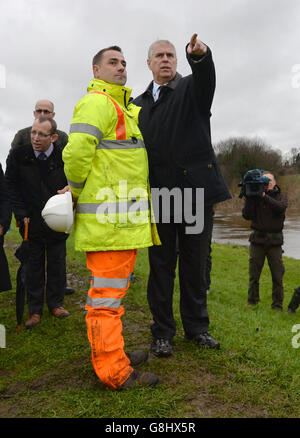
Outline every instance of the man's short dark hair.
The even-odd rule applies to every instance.
[[[51,129],[50,131],[51,135],[56,134],[57,132],[57,125],[54,119],[48,116],[44,115],[41,116],[36,119],[40,122],[38,123],[42,123],[48,121],[51,125]]]
[[[103,55],[106,51],[110,50],[114,50],[119,52],[122,53],[122,49],[118,46],[114,45],[100,50],[93,58],[93,65],[100,65],[100,62]]]

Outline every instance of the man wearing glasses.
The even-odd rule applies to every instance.
[[[69,312],[62,307],[64,295],[66,272],[66,242],[67,234],[53,231],[46,225],[41,216],[41,212],[49,198],[57,194],[59,190],[66,189],[67,183],[64,173],[61,149],[56,145],[58,135],[56,123],[52,117],[43,115],[34,121],[31,131],[31,145],[25,144],[11,150],[7,160],[6,179],[13,212],[16,219],[20,224],[20,233],[24,234],[25,223],[29,224],[29,250],[28,267],[26,277],[29,318],[25,324],[27,328],[32,328],[40,322],[42,314],[44,298],[44,288],[46,291],[46,301],[50,313],[59,318],[69,316]]]
[[[45,99],[43,100],[39,100],[36,104],[33,113],[35,119],[39,118],[42,115],[44,115],[54,119],[55,115],[54,108],[54,104],[50,101]],[[30,126],[18,131],[15,136],[12,142],[11,146],[11,150],[18,146],[25,145],[31,145],[31,137],[30,135],[32,127]],[[61,151],[64,148],[68,142],[68,135],[63,131],[57,130],[57,140],[54,142]],[[74,293],[76,289],[66,286],[65,289],[65,295],[69,295]]]
[[[55,115],[54,108],[54,104],[48,100],[39,100],[36,104],[33,113],[35,120],[42,115],[45,115],[54,119]],[[22,129],[17,132],[12,142],[11,147],[12,149],[18,146],[26,144],[31,144],[30,134],[31,130],[31,126]],[[68,142],[68,135],[63,131],[57,130],[57,135],[58,137],[55,143],[62,150]]]

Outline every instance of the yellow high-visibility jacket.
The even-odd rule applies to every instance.
[[[129,103],[131,89],[120,85],[112,84],[93,78],[88,87],[88,93],[79,101],[75,107],[70,129],[69,141],[63,151],[64,170],[74,197],[77,201],[75,220],[75,249],[79,251],[97,251],[133,249],[147,247],[160,243],[155,224],[153,218],[149,196],[148,171],[148,159],[142,136],[138,126],[138,113],[141,108]]]

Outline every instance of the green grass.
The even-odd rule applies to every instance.
[[[51,316],[45,306],[41,324],[32,330],[26,330],[23,325],[19,336],[16,330],[14,290],[0,294],[0,323],[6,327],[6,349],[0,349],[0,417],[135,418],[268,417],[300,417],[300,349],[292,348],[292,327],[300,322],[300,308],[294,315],[288,315],[285,311],[295,288],[299,283],[300,261],[285,258],[286,273],[284,278],[285,290],[284,312],[271,310],[271,279],[268,267],[264,267],[261,279],[261,302],[254,307],[247,306],[248,261],[248,249],[243,247],[213,244],[213,264],[211,292],[208,296],[208,307],[210,318],[210,333],[221,342],[221,350],[217,351],[201,349],[192,343],[184,342],[179,312],[179,289],[177,280],[174,297],[174,310],[177,326],[173,356],[165,359],[149,358],[143,369],[158,374],[161,383],[153,389],[140,388],[119,392],[104,388],[95,376],[90,361],[90,349],[86,334],[84,306],[89,282],[89,273],[85,266],[85,254],[74,252],[72,235],[68,240],[68,267],[69,285],[76,287],[76,294],[66,297],[64,305],[72,313],[69,318],[58,320]],[[135,271],[138,282],[132,285],[123,302],[126,311],[123,319],[124,335],[127,351],[139,348],[148,349],[151,339],[149,328],[152,320],[146,300],[146,290],[148,271],[147,250],[139,250]],[[14,228],[6,237],[6,251],[8,256],[13,280],[19,265],[14,256],[14,251],[20,240],[17,232]],[[24,322],[28,316],[25,308]]]

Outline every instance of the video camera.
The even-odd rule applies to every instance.
[[[246,172],[242,181],[237,185],[242,188],[239,197],[242,198],[243,196],[250,197],[260,197],[265,190],[265,186],[269,184],[270,179],[263,175],[264,170],[257,169],[253,169]]]

